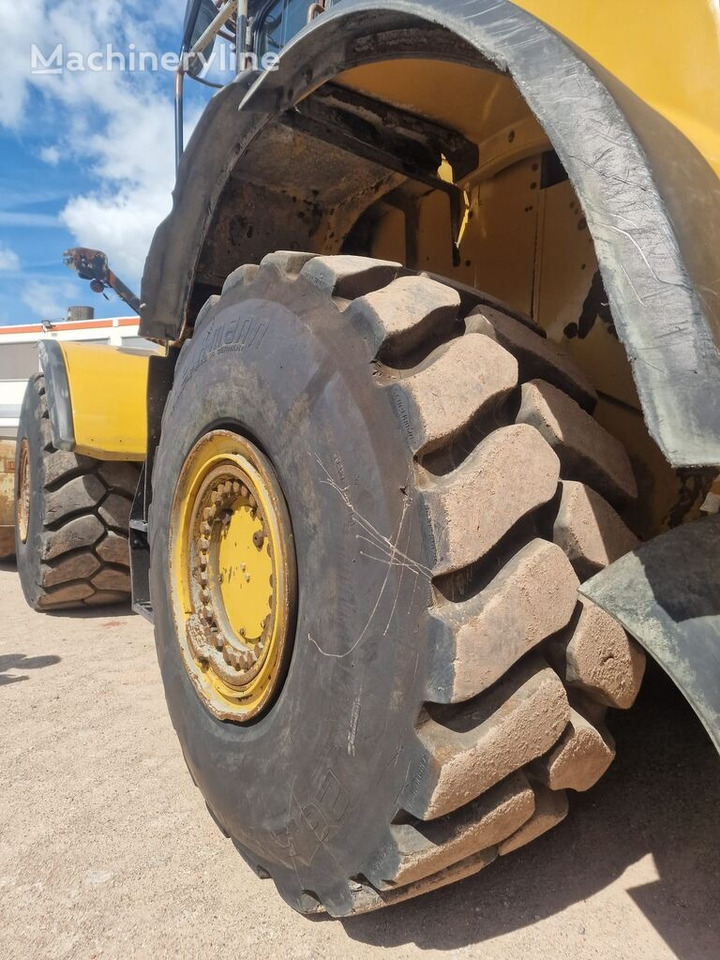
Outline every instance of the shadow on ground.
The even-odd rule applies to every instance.
[[[17,671],[34,670],[57,664],[62,659],[58,656],[52,655],[33,657],[28,657],[23,654],[5,654],[0,656],[0,687],[29,679],[28,674],[16,675],[6,675],[9,670]]]
[[[628,891],[631,898],[680,960],[708,960],[720,955],[719,885],[720,871],[720,832],[717,813],[720,808],[720,760],[699,721],[673,685],[657,668],[651,668],[636,707],[628,714],[614,713],[610,722],[618,745],[618,756],[608,775],[590,793],[571,797],[571,814],[563,824],[524,850],[495,862],[484,872],[457,885],[382,912],[343,921],[347,933],[352,939],[381,947],[393,947],[412,942],[424,949],[453,950],[500,936],[550,916],[604,889],[630,866],[649,853],[653,856],[660,880]]]

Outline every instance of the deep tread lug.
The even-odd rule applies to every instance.
[[[369,342],[373,355],[384,361],[389,362],[419,346],[429,334],[450,333],[458,322],[460,297],[454,289],[429,278],[420,276],[401,277],[390,284],[358,298],[348,307],[348,316],[358,327]],[[316,264],[318,260],[313,260],[303,272]]]
[[[445,444],[470,425],[477,416],[506,397],[518,382],[517,363],[509,353],[487,338],[476,335],[469,335],[455,340],[433,352],[418,372],[413,372],[390,387],[396,407],[406,428],[411,448],[415,455],[426,454]]]
[[[88,580],[102,565],[95,555],[89,551],[71,555],[49,564],[45,568],[43,579],[44,587],[49,588],[69,581],[80,580]]]
[[[539,643],[568,625],[575,609],[579,582],[570,563],[559,546],[537,538],[520,550],[483,591],[463,603],[445,603],[435,614],[435,644],[428,699],[443,703],[463,701],[475,696],[500,679],[513,664]]]
[[[113,493],[106,498],[99,507],[98,511],[105,525],[111,529],[126,532],[128,529],[131,504],[130,500],[118,494]]]
[[[111,567],[103,567],[92,579],[93,586],[99,591],[123,592],[128,593],[130,590],[130,575],[128,570],[118,569]]]
[[[498,856],[498,847],[491,847],[422,879],[410,884],[386,891],[378,891],[368,886],[354,898],[353,907],[347,914],[330,914],[336,916],[356,916],[399,903],[442,888],[473,876],[495,861]]]
[[[259,267],[254,264],[246,264],[241,266],[230,274],[225,281],[222,288],[222,295],[226,295],[230,290],[250,284],[258,273]]]
[[[309,252],[291,251],[276,251],[265,256],[261,261],[261,267],[271,266],[278,270],[281,274],[289,276],[295,276],[299,275],[303,268],[310,260],[314,259],[318,255]]]
[[[41,556],[42,560],[53,560],[68,552],[93,545],[106,532],[102,521],[94,514],[73,518],[56,531],[46,531],[42,536]]]
[[[337,256],[319,256],[311,258],[301,269],[300,275],[318,289],[332,296],[342,299],[353,300],[386,285],[394,280],[401,268],[399,263],[346,255]]]
[[[434,570],[435,575],[452,573],[480,559],[522,518],[554,497],[558,485],[560,465],[557,456],[536,429],[523,423],[499,429],[488,436],[456,470],[446,476],[428,481],[423,497],[434,538],[436,555]]]
[[[109,491],[116,492],[121,492],[132,498],[136,493],[140,472],[140,465],[129,461],[107,461],[100,464],[98,473]]]
[[[129,547],[127,537],[109,530],[106,536],[95,546],[95,552],[103,561],[120,565],[129,566],[130,561],[129,554]]]
[[[639,545],[638,540],[607,501],[586,484],[567,480],[562,482],[562,493],[553,533],[553,541],[561,546],[570,559],[582,582]]]
[[[567,815],[569,809],[567,795],[562,791],[553,791],[536,781],[533,785],[535,793],[535,811],[533,815],[518,831],[499,846],[499,854],[502,856],[514,851],[529,843],[559,824]]]
[[[91,473],[97,465],[97,461],[68,451],[55,450],[46,458],[44,465],[44,482],[45,488],[50,488],[66,479],[71,480],[73,476],[83,473]]]
[[[60,522],[66,517],[93,510],[97,504],[106,495],[106,489],[100,479],[95,474],[76,477],[52,492],[47,494],[45,504],[45,522],[50,525]]]
[[[66,607],[72,604],[73,606],[82,605],[81,602],[93,594],[93,588],[89,583],[82,581],[78,581],[47,590],[38,602],[38,610],[47,610],[52,609],[59,605]]]
[[[569,395],[588,411],[593,411],[597,401],[596,391],[584,373],[558,344],[531,329],[525,324],[493,307],[484,305],[472,311],[466,322],[466,329],[487,335],[512,352],[518,361],[523,381],[538,378],[549,382]]]
[[[576,791],[585,791],[592,787],[606,772],[615,757],[615,744],[609,732],[602,723],[594,725],[576,710],[572,709],[568,727],[560,740],[548,755],[534,762],[530,768],[533,775],[552,790],[572,789]]]
[[[94,607],[123,604],[127,603],[130,591],[129,580],[127,590],[119,591],[97,591],[83,602],[85,606]]]
[[[627,634],[621,625],[612,617],[589,601],[583,600],[579,619],[570,632],[553,639],[548,649],[552,661],[566,684],[587,694],[600,704],[621,709],[628,709],[634,703],[640,688],[646,664],[645,653]]]
[[[532,760],[544,754],[557,742],[569,721],[570,709],[563,685],[555,672],[531,658],[519,666],[483,696],[459,709],[441,723],[429,718],[420,726],[418,734],[423,747],[423,760],[409,776],[408,785],[401,801],[405,810],[422,819],[433,819],[447,814],[472,800]]]
[[[220,299],[220,295],[212,295],[201,308],[196,317],[193,329],[196,335],[214,312],[214,308]]]
[[[524,774],[517,772],[450,817],[424,824],[404,824],[391,826],[389,843],[383,852],[383,857],[374,861],[372,867],[363,871],[371,883],[380,890],[408,884],[425,878],[496,845],[513,833],[533,815],[535,802],[533,792]]]

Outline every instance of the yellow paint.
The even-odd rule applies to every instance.
[[[720,176],[720,4],[716,0],[554,0],[513,0],[516,5],[535,15],[588,54],[685,135]]]
[[[215,430],[203,436],[188,454],[177,483],[172,512],[170,552],[173,615],[185,667],[202,701],[217,718],[242,723],[254,718],[269,706],[284,678],[291,637],[290,625],[296,592],[296,572],[290,520],[280,487],[269,462],[248,440],[229,430]]]
[[[238,635],[241,630],[247,639],[257,641],[263,632],[264,623],[271,613],[273,563],[270,554],[267,541],[259,548],[254,544],[253,537],[263,532],[263,525],[256,513],[243,501],[238,500],[231,506],[232,514],[229,525],[220,535],[218,547],[217,568],[221,580],[220,591],[230,625]]]
[[[146,399],[149,358],[152,352],[161,352],[160,348],[154,351],[149,343],[148,353],[109,345],[76,342],[60,342],[68,378],[73,419],[76,452],[103,460],[145,460],[147,445]]]

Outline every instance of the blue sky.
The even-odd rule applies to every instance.
[[[174,177],[173,110],[173,76],[171,72],[65,71],[59,76],[31,75],[31,44],[48,56],[58,42],[64,45],[65,64],[70,50],[87,55],[111,42],[115,50],[128,52],[132,43],[138,51],[177,52],[186,2],[174,0],[159,5],[140,0],[102,0],[101,4],[80,5],[74,0],[0,0],[0,23],[10,51],[0,62],[0,325],[61,318],[69,304],[92,304],[98,316],[127,315],[127,308],[111,294],[110,302],[95,294],[62,264],[63,250],[77,244],[105,249],[115,270],[132,288],[138,289],[142,266],[154,229],[169,210]],[[188,112],[192,123],[207,96],[203,88],[190,84]]]

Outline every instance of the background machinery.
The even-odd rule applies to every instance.
[[[105,355],[107,346],[147,350],[148,342],[138,336],[138,317],[94,319],[92,307],[70,307],[64,319],[32,324],[0,327],[0,560],[16,556],[26,599],[36,608],[49,609],[86,602],[92,605],[127,599],[130,591],[127,515],[137,481],[139,465],[128,463],[120,466],[77,455],[77,451],[55,449],[52,444],[43,369],[52,357],[75,356],[78,343],[90,358]],[[87,530],[87,555],[82,557],[76,552],[81,529]],[[21,409],[29,380],[34,386],[25,399],[26,410],[18,449]],[[31,515],[35,536],[28,539],[29,502],[32,497],[36,503]],[[16,486],[21,493],[18,513],[21,529],[16,545]],[[38,415],[33,427],[26,411],[29,403]],[[35,460],[35,483],[31,484],[31,459]],[[16,458],[21,471],[17,478],[15,472]],[[93,454],[103,455],[94,443]]]

